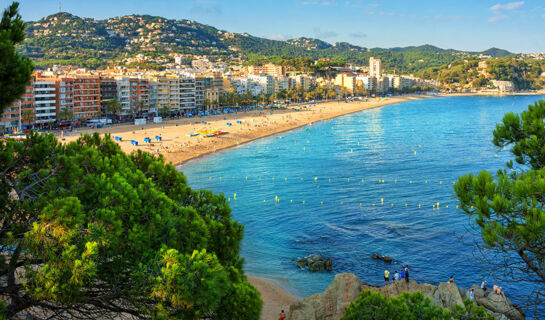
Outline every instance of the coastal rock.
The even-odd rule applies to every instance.
[[[454,283],[449,284],[444,282],[439,284],[437,291],[435,293],[435,301],[436,305],[444,308],[452,310],[455,305],[458,305],[464,307],[464,303],[462,297],[458,288],[456,284]]]
[[[311,255],[305,258],[295,260],[299,268],[303,268],[308,267],[310,272],[324,271],[322,270],[333,271],[333,263],[331,257],[324,260],[323,256],[319,255]]]
[[[391,263],[393,260],[393,258],[388,256],[382,256],[378,254],[374,254],[370,257],[375,260],[383,260],[384,262]]]
[[[362,289],[362,283],[354,274],[346,273],[336,275],[333,282],[324,292],[313,295],[310,297],[295,302],[290,305],[288,320],[339,320],[345,313],[345,308],[354,300],[358,297]]]
[[[390,263],[394,260],[392,258],[388,256],[384,256],[383,258],[384,262],[389,263]]]
[[[473,285],[475,300],[477,304],[482,306],[489,311],[498,318],[502,315],[511,320],[520,320],[525,319],[524,313],[512,304],[510,300],[502,295],[499,295],[490,291],[485,295],[484,291],[477,285]]]
[[[384,259],[383,258],[381,255],[377,254],[373,254],[371,258],[376,260],[380,259]]]

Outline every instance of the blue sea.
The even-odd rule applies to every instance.
[[[473,248],[465,243],[473,239],[468,218],[458,210],[452,186],[460,175],[502,168],[512,157],[508,150],[500,150],[492,145],[492,131],[506,112],[521,113],[530,104],[545,96],[510,96],[506,97],[454,97],[426,99],[401,103],[348,115],[259,140],[224,152],[219,152],[191,162],[181,168],[193,188],[212,190],[229,198],[233,217],[245,226],[242,250],[246,273],[273,279],[300,298],[325,290],[337,272],[354,272],[365,284],[382,285],[384,269],[389,266],[391,273],[406,264],[410,265],[412,279],[435,284],[448,281],[451,274],[459,286],[467,288],[486,279],[491,283],[493,279],[483,272],[473,257]],[[335,271],[316,273],[298,269],[294,259],[314,253],[333,258]],[[375,253],[394,257],[391,265],[370,258]],[[526,290],[504,283],[504,290]]]

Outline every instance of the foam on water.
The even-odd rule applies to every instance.
[[[192,187],[210,189],[231,198],[232,216],[246,226],[242,249],[247,273],[279,279],[298,296],[307,296],[325,289],[337,272],[353,272],[368,284],[381,284],[385,263],[369,258],[374,252],[394,257],[394,263],[389,266],[392,272],[403,264],[410,264],[413,279],[436,284],[454,275],[456,282],[464,288],[479,283],[486,277],[472,261],[472,248],[463,245],[457,237],[467,234],[468,219],[456,209],[452,184],[460,175],[501,168],[510,157],[509,151],[500,151],[491,144],[493,130],[506,112],[521,112],[541,96],[512,96],[508,97],[458,97],[418,100],[365,111],[322,122],[288,133],[259,140],[226,152],[217,153],[189,163],[182,168]],[[317,252],[334,259],[334,273],[311,273],[297,268],[293,259]],[[515,289],[504,283],[506,290]],[[432,208],[439,201],[440,209]]]

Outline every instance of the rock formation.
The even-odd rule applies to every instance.
[[[310,271],[315,272],[324,270],[331,271],[333,270],[333,266],[332,259],[328,258],[324,260],[323,256],[319,255],[311,255],[308,257],[296,260],[297,263],[299,268],[303,268],[308,267]]]
[[[310,297],[295,302],[290,305],[289,316],[289,320],[321,320],[340,319],[345,313],[345,308],[358,297],[363,288],[361,281],[353,274],[350,273],[336,274],[333,282],[324,292],[313,295]]]
[[[339,320],[345,313],[345,308],[349,306],[351,302],[355,300],[363,289],[376,291],[389,298],[397,297],[404,292],[412,293],[419,291],[437,306],[451,310],[456,305],[464,306],[464,300],[469,296],[465,290],[459,289],[455,283],[441,283],[437,286],[424,283],[417,283],[414,279],[407,282],[402,279],[383,287],[374,287],[363,284],[353,273],[336,274],[334,281],[325,291],[291,304],[288,316],[289,320]],[[485,296],[480,287],[474,285],[475,303],[482,306],[500,320],[523,320],[525,315],[503,296],[491,293]]]

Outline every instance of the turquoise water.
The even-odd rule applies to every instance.
[[[352,272],[368,284],[381,285],[384,270],[388,265],[393,272],[403,264],[411,265],[411,279],[432,283],[445,282],[453,274],[457,284],[465,288],[489,278],[472,261],[472,248],[461,243],[459,236],[472,238],[467,232],[468,218],[457,210],[452,185],[459,175],[484,170],[498,170],[511,157],[508,151],[497,150],[491,143],[493,129],[506,112],[521,112],[541,96],[513,96],[509,97],[460,97],[427,99],[391,105],[321,122],[287,133],[259,140],[226,152],[217,153],[189,163],[182,168],[191,187],[209,189],[230,198],[233,217],[245,225],[242,253],[247,273],[275,279],[298,296],[306,296],[325,290],[337,272]],[[334,259],[334,272],[313,273],[298,269],[293,259],[317,252]],[[373,252],[394,257],[393,265],[370,259]],[[506,283],[506,290],[525,288],[512,288]]]

